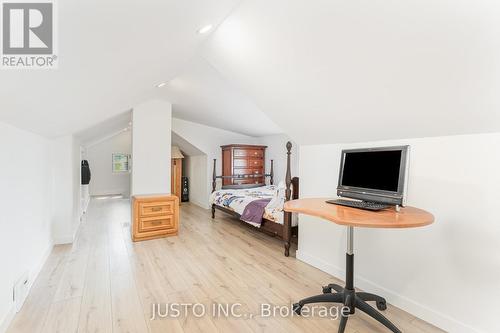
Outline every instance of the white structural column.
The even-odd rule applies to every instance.
[[[132,118],[132,195],[161,194],[169,194],[171,190],[171,136],[172,108],[171,103],[165,101],[153,100],[139,105],[133,109]]]

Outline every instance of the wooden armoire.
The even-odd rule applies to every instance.
[[[225,186],[230,185],[265,184],[265,151],[268,146],[252,145],[244,145],[233,144],[222,146],[222,176],[245,175],[263,175],[260,177],[232,178],[223,178],[223,185]]]

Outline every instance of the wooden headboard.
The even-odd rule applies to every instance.
[[[217,179],[236,179],[259,178],[270,178],[270,184],[273,185],[274,181],[274,160],[270,160],[271,163],[270,172],[269,174],[244,174],[224,176],[217,176],[216,169],[217,159],[213,159],[213,167],[212,188],[212,192],[215,192],[217,187]],[[243,189],[257,187],[262,186],[262,184],[243,184],[239,185],[223,185],[222,188],[225,189]]]

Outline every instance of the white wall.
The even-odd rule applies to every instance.
[[[276,135],[258,137],[260,144],[268,146],[266,150],[266,173],[270,173],[270,160],[274,159],[274,183],[278,185],[280,181],[285,181],[286,171],[287,156],[286,153],[286,144],[288,141],[292,141],[291,160],[291,177],[299,176],[299,152],[298,145],[290,139],[291,138],[284,134],[278,134]]]
[[[73,186],[72,190],[73,196],[73,212],[72,227],[73,241],[76,236],[81,222],[83,217],[84,211],[82,205],[81,206],[82,200],[81,171],[81,163],[83,151],[81,144],[79,139],[73,136],[72,153],[72,182]]]
[[[185,173],[184,175],[189,178],[189,201],[201,207],[208,208],[206,185],[209,181],[207,178],[207,155],[198,155],[196,156],[185,156],[183,162]]]
[[[130,196],[130,173],[112,173],[112,153],[120,153],[131,154],[132,150],[132,140],[131,131],[121,131],[115,135],[104,140],[96,143],[87,147],[86,152],[86,158],[89,162],[91,169],[92,178],[89,187],[91,195],[122,194],[125,196]]]
[[[78,163],[79,175],[78,184],[80,188],[80,193],[79,197],[80,203],[80,210],[79,212],[81,217],[84,217],[84,214],[86,214],[90,200],[90,192],[89,185],[82,185],[81,182],[81,161],[86,158],[86,148],[82,146],[80,148],[80,154],[78,159]]]
[[[500,332],[500,322],[497,317],[500,312],[500,241],[500,218],[497,211],[500,201],[497,191],[500,186],[500,133],[401,140],[345,145],[340,144],[300,146],[300,158],[301,196],[306,197],[331,197],[335,196],[340,160],[341,148],[407,144],[411,146],[408,204],[428,210],[435,215],[436,222],[431,226],[414,229],[391,230],[387,229],[357,229],[355,233],[356,281],[358,287],[376,292],[387,297],[388,301],[450,332]],[[341,278],[344,276],[345,228],[310,217],[302,216],[299,227],[299,259]]]
[[[0,332],[7,325],[13,314],[12,291],[13,285],[24,272],[28,272],[32,283],[52,247],[51,232],[51,175],[50,144],[49,140],[37,135],[0,123],[0,206],[1,210],[0,223],[0,265],[1,269],[0,278]]]
[[[52,236],[55,244],[62,244],[71,243],[74,238],[77,226],[79,208],[80,206],[78,201],[79,191],[78,178],[80,173],[79,169],[78,156],[75,152],[76,144],[71,136],[64,136],[51,141],[50,148],[50,159],[52,163],[52,189],[53,205],[52,228]]]
[[[132,113],[132,195],[151,194],[166,194],[171,192],[171,139],[172,107],[170,103],[164,101],[154,100],[142,104],[135,107]]]
[[[195,196],[201,198],[205,197],[205,200],[200,202],[204,208],[208,208],[208,198],[212,188],[212,181],[213,159],[217,159],[217,175],[221,175],[222,171],[222,163],[221,145],[232,144],[257,144],[259,143],[257,138],[244,135],[237,133],[184,120],[172,118],[172,131],[180,137],[201,151],[206,154],[207,162],[207,166],[205,170],[206,176],[205,192],[195,193]],[[194,188],[201,191],[202,186]]]

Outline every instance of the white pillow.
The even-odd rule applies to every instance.
[[[283,181],[281,181],[278,185],[276,189],[275,193],[273,197],[266,207],[266,208],[271,209],[282,209],[284,205],[285,197],[285,186]]]

